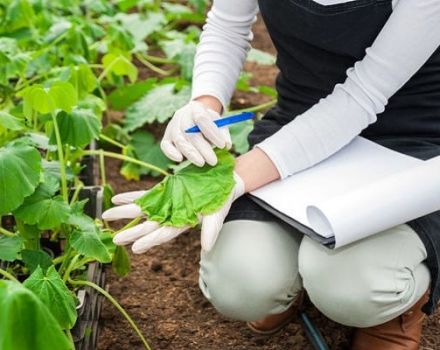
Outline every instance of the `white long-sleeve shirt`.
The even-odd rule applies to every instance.
[[[377,120],[377,114],[383,112],[388,101],[419,69],[429,58],[440,45],[440,0],[394,0],[392,13],[371,47],[367,48],[365,57],[348,69],[346,81],[336,85],[333,92],[283,127],[277,132],[256,146],[263,150],[274,163],[282,178],[309,167],[328,157],[347,144],[365,128]],[[204,95],[210,95],[219,99],[225,110],[229,103],[252,40],[251,26],[255,22],[258,11],[257,0],[214,0],[202,32],[195,59],[192,98]],[[314,0],[322,5],[333,5],[348,0]]]

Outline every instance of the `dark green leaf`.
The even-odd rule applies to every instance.
[[[54,195],[59,189],[59,183],[57,179],[46,175],[45,180],[30,197],[26,198],[23,204],[19,208],[14,211],[14,215],[20,220],[29,225],[36,225],[41,229],[54,229],[59,227],[62,223],[66,223],[70,214],[70,207],[63,200],[60,195]]]
[[[21,251],[22,259],[25,265],[31,272],[31,273],[35,271],[37,267],[41,267],[45,271],[51,266],[53,265],[52,259],[45,251],[41,250],[29,250],[25,249]]]
[[[25,197],[33,193],[40,179],[41,163],[41,157],[38,151],[34,148],[24,144],[17,143],[10,144],[0,150],[0,215],[9,213],[23,203]]]
[[[127,275],[130,271],[131,269],[130,262],[130,258],[125,247],[121,246],[117,246],[116,249],[113,259],[112,264],[112,268],[115,273],[119,276],[123,277]]]
[[[16,282],[0,280],[0,349],[5,350],[46,350],[50,349],[63,350],[72,350],[71,344],[56,320],[47,307],[33,292]],[[50,303],[55,302],[51,299]]]
[[[62,143],[70,144],[75,147],[82,147],[90,143],[94,139],[98,138],[102,127],[101,122],[91,109],[80,109],[76,108],[71,113],[61,112],[57,113],[57,121],[59,128]],[[56,144],[55,134],[53,131],[50,141],[52,144]]]
[[[169,159],[164,155],[160,147],[159,143],[156,143],[154,136],[152,134],[145,131],[140,130],[135,132],[132,136],[132,140],[131,144],[133,147],[136,155],[139,160],[149,163],[165,170],[169,167],[171,163]],[[154,176],[160,175],[159,173],[146,168],[140,167],[140,174],[145,175],[150,174]]]
[[[62,329],[71,329],[75,323],[77,318],[75,300],[56,270],[54,266],[48,268],[46,275],[39,266],[23,284],[27,288],[33,292],[48,308],[58,322]]]
[[[194,226],[198,224],[198,214],[206,215],[214,212],[220,208],[226,201],[234,186],[235,182],[233,178],[234,158],[227,150],[216,150],[218,160],[218,164],[214,167],[207,165],[203,167],[198,167],[192,164],[179,170],[173,175],[167,176],[162,182],[155,186],[143,196],[136,201],[150,220],[156,221],[163,225],[179,227]]]
[[[150,90],[153,88],[156,83],[157,79],[155,78],[151,78],[144,81],[129,85],[124,85],[115,90],[108,96],[108,100],[111,104],[114,109],[119,110],[124,110],[143,96]]]
[[[147,123],[150,124],[156,121],[163,123],[167,121],[172,116],[174,112],[188,102],[191,91],[190,87],[186,86],[176,93],[175,88],[175,83],[160,85],[159,86],[149,91],[144,97],[134,104],[127,110],[124,128],[129,131],[132,131],[142,126]]]
[[[17,259],[17,256],[21,249],[22,243],[20,236],[8,237],[0,235],[0,260],[9,261],[13,261]]]

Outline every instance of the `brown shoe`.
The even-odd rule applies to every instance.
[[[248,322],[247,326],[254,332],[261,335],[271,335],[276,333],[286,326],[296,317],[301,306],[303,301],[305,292],[301,290],[296,297],[293,302],[291,306],[285,311],[279,314],[270,315],[260,320],[252,322]]]
[[[425,315],[420,308],[429,300],[429,289],[418,302],[408,311],[392,320],[380,325],[372,327],[356,329],[352,343],[351,350],[418,350],[422,331],[422,326]]]

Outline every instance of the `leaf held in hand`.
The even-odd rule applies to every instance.
[[[190,226],[194,226],[198,224],[198,214],[209,214],[214,212],[220,208],[225,203],[235,184],[233,176],[234,160],[233,156],[226,150],[217,150],[218,164],[213,167],[206,165],[200,168],[192,164],[180,169],[173,175],[168,176],[161,182],[140,198],[136,202],[148,216],[149,219],[158,222],[162,225],[179,227]]]

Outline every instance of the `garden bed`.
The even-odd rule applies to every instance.
[[[183,349],[236,350],[312,350],[298,321],[293,322],[281,332],[270,338],[256,336],[241,322],[228,320],[218,314],[200,292],[197,284],[200,240],[198,231],[191,231],[164,245],[153,249],[142,255],[132,255],[132,271],[126,278],[118,278],[111,272],[108,277],[111,292],[137,321],[143,333],[149,337],[153,349],[179,350]],[[102,317],[102,326],[98,350],[132,350],[142,349],[141,344],[123,319],[108,302],[104,302]],[[322,332],[328,343],[331,350],[347,350],[352,330],[341,326],[325,318],[309,304],[306,311]],[[128,182],[119,175],[120,162],[112,160],[106,163],[108,178],[116,193],[133,190],[149,188],[155,180],[147,177],[140,182]],[[440,333],[438,329],[440,322],[440,315],[436,314],[426,321],[421,350],[431,350],[440,348]],[[262,84],[273,85],[276,69],[272,66],[258,66],[248,62],[245,69],[254,73],[252,84]],[[260,18],[256,25],[254,46],[268,52],[275,52]],[[266,100],[265,96],[239,92],[234,95],[233,106],[237,108],[258,104]]]

